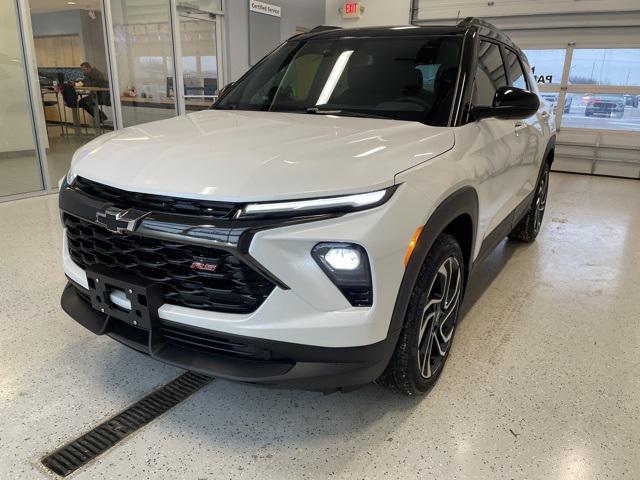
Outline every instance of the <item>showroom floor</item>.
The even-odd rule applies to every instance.
[[[271,390],[215,381],[78,472],[75,478],[202,479],[241,478],[387,478],[562,479],[637,478],[640,474],[640,256],[640,185],[639,181],[555,173],[552,177],[550,201],[540,237],[533,245],[502,244],[478,270],[467,294],[464,312],[448,366],[435,389],[425,399],[403,398],[371,385],[350,394],[323,395],[305,392]],[[177,376],[181,371],[155,362],[106,338],[93,336],[60,311],[59,298],[64,282],[59,254],[61,236],[55,195],[0,204],[0,478],[46,478],[38,459],[142,397],[149,390]]]

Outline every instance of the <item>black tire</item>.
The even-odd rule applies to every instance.
[[[464,290],[464,261],[461,249],[456,239],[449,235],[443,234],[436,239],[423,264],[413,288],[403,326],[394,352],[386,370],[376,382],[396,392],[411,396],[425,394],[433,387],[441,373],[450,352]]]
[[[549,164],[545,162],[542,173],[540,177],[532,203],[527,213],[507,236],[512,240],[529,243],[533,242],[539,233],[546,206],[549,180],[550,168]]]

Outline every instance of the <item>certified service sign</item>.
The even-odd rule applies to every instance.
[[[250,3],[250,11],[261,13],[277,17],[281,17],[281,7],[276,5],[270,4],[263,2],[254,0],[250,0],[249,5]]]

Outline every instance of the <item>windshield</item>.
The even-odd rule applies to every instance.
[[[404,37],[358,37],[287,42],[263,60],[230,89],[213,108],[343,115],[370,116],[422,122],[430,125],[443,126],[448,122],[458,70],[462,36],[408,36]]]

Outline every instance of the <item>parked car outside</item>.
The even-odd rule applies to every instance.
[[[618,118],[623,118],[625,107],[625,97],[621,94],[595,94],[588,96],[585,111],[585,116],[605,116],[609,117],[614,116]]]
[[[551,103],[551,107],[552,111],[556,112],[557,102],[560,94],[548,93],[540,93],[541,97],[545,100]],[[572,102],[572,95],[567,93],[564,100],[563,113],[570,113]]]

